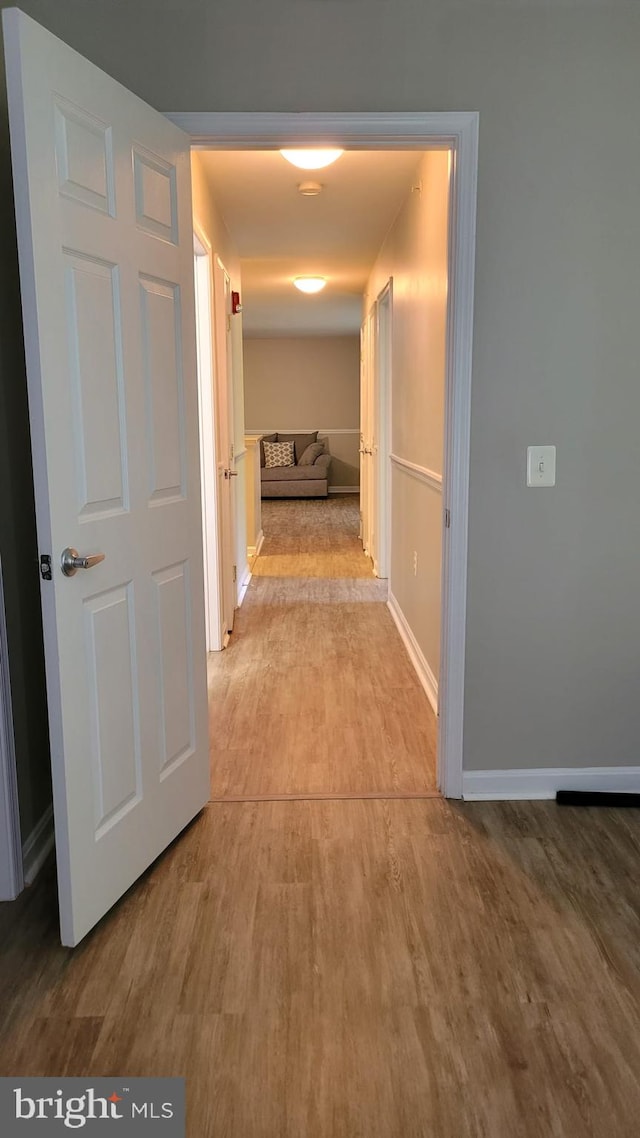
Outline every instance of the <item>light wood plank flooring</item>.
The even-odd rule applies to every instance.
[[[209,657],[209,695],[211,751],[211,795],[213,799],[239,796],[405,794],[435,794],[436,719],[412,667],[386,605],[387,583],[376,579],[358,540],[358,498],[351,496],[326,500],[263,502],[264,546],[253,567],[253,577],[227,650]]]
[[[185,1075],[187,1080],[188,1138],[636,1138],[640,1113],[640,907],[638,891],[640,820],[637,812],[563,809],[552,803],[459,805],[435,800],[211,804],[76,951],[60,948],[52,883],[45,878],[13,905],[0,906],[0,1075]]]

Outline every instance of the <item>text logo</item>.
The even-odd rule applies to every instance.
[[[29,1138],[33,1135],[61,1134],[82,1130],[84,1134],[118,1135],[122,1138],[142,1138],[146,1135],[164,1138],[185,1138],[185,1082],[183,1078],[64,1078],[0,1078],[0,1132],[4,1138]]]

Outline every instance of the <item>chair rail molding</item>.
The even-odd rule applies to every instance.
[[[331,112],[323,113],[197,112],[165,112],[171,121],[190,135],[194,149],[263,149],[330,144],[352,149],[375,150],[449,148],[451,152],[448,279],[449,293],[447,324],[443,517],[448,510],[449,528],[443,527],[441,593],[442,620],[439,688],[438,785],[445,797],[462,797],[466,609],[471,396],[479,114],[475,111],[435,112]]]
[[[266,434],[271,434],[278,431],[289,434],[299,434],[312,433],[315,429],[319,435],[360,435],[360,427],[350,428],[317,428],[313,427],[295,428],[286,428],[281,426],[279,427],[271,427],[258,430],[253,430],[246,433],[252,436],[257,436],[259,438]]]
[[[438,492],[442,493],[443,489],[443,479],[442,475],[425,467],[402,458],[394,454],[390,454],[390,460],[392,465],[398,468],[406,471],[434,489]]]

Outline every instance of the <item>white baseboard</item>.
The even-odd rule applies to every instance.
[[[389,593],[387,604],[421,684],[436,715],[438,714],[438,683],[394,595]]]
[[[619,767],[545,768],[469,771],[463,771],[463,798],[468,801],[493,800],[519,800],[554,799],[558,790],[585,791],[640,792],[640,766]]]
[[[237,603],[236,607],[240,608],[245,598],[248,587],[252,578],[252,574],[248,564],[243,567],[239,580],[237,591]]]
[[[331,485],[328,489],[329,496],[336,494],[360,494],[360,489],[359,485],[357,486]]]
[[[22,855],[19,812],[14,731],[9,668],[9,658],[5,618],[5,609],[2,578],[2,567],[0,563],[0,901],[10,901],[19,895],[23,887]]]
[[[247,552],[248,558],[252,559],[259,556],[264,540],[264,534],[262,530],[260,530],[255,546],[247,546]]]
[[[34,828],[25,840],[22,847],[24,883],[28,885],[32,884],[47,858],[54,844],[53,808],[50,804]]]

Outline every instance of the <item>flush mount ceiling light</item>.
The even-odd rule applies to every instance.
[[[296,166],[303,169],[321,169],[335,162],[344,152],[342,149],[281,149],[280,153],[287,161]]]
[[[320,292],[325,286],[327,282],[326,278],[319,276],[310,276],[302,277],[295,277],[293,282],[296,288],[305,293],[311,294]]]

